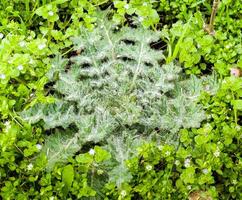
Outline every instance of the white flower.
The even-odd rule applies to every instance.
[[[230,44],[229,44],[224,47],[228,49],[232,46]]]
[[[0,34],[0,38],[1,40],[4,36],[1,32]]]
[[[166,151],[165,154],[167,156],[171,155],[170,154],[170,151]]]
[[[39,150],[43,149],[42,148],[42,145],[40,144],[36,144],[36,148]]]
[[[98,165],[95,161],[93,164],[94,167],[98,167]]]
[[[204,169],[201,171],[205,174],[208,174],[208,169]]]
[[[129,5],[127,3],[124,7],[125,9],[129,9]]]
[[[176,166],[180,165],[180,161],[178,160],[176,160],[175,163]]]
[[[234,128],[238,131],[240,131],[241,127],[238,125]]]
[[[31,58],[29,62],[29,64],[33,64],[34,62],[35,61]]]
[[[5,79],[6,77],[6,75],[4,74],[0,74],[0,79]]]
[[[90,155],[94,155],[95,154],[95,150],[94,149],[90,149],[89,152]]]
[[[212,115],[209,115],[207,116],[209,120],[210,119],[212,118]]]
[[[215,158],[216,157],[219,157],[220,156],[220,152],[218,148],[217,149],[214,153]]]
[[[153,168],[152,167],[151,165],[147,165],[146,168],[147,171],[149,171]]]
[[[9,121],[7,121],[4,123],[6,130],[7,132],[11,127],[11,125]]]
[[[49,16],[53,16],[54,14],[54,12],[53,11],[49,11],[48,14]]]
[[[186,168],[190,166],[190,161],[191,161],[188,157],[186,160],[185,158],[184,165]]]
[[[38,44],[38,49],[41,50],[45,48],[46,46],[47,45],[43,43],[39,45]]]
[[[33,164],[31,162],[27,167],[28,170],[32,170],[33,168]]]
[[[189,184],[187,187],[188,190],[191,190],[191,186]]]
[[[23,71],[23,65],[20,65],[16,68],[21,71],[22,69]]]
[[[126,191],[124,190],[121,191],[121,196],[124,197],[127,195]]]
[[[19,46],[21,47],[25,47],[25,41],[21,41],[20,43],[19,41]]]
[[[3,124],[7,127],[8,126],[10,126],[10,122],[8,121],[7,121]]]
[[[141,15],[138,19],[139,22],[142,22],[144,19]]]
[[[163,150],[163,146],[161,145],[159,145],[158,148],[161,152]]]

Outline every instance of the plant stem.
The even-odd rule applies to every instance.
[[[108,2],[110,0],[105,0],[96,4],[93,5],[96,7],[97,7],[103,4]]]
[[[206,24],[204,28],[204,30],[210,34],[210,35],[214,35],[215,34],[214,27],[214,23],[216,14],[218,7],[220,1],[218,0],[214,0],[213,3],[212,12],[210,18],[209,24]]]
[[[29,21],[32,20],[33,16],[35,15],[35,10],[36,12],[37,7],[41,6],[40,5],[37,0],[34,5],[31,9],[32,14],[29,14],[29,17],[27,21],[28,21],[28,24],[33,23]]]
[[[219,0],[214,0],[213,2],[213,6],[211,15],[210,19],[210,23],[209,23],[211,27],[213,27],[215,19],[215,16],[218,8],[219,2]]]
[[[191,17],[190,17],[188,21],[184,26],[184,29],[176,45],[175,46],[173,53],[167,57],[166,63],[169,63],[173,61],[177,56],[181,47],[181,45],[186,34],[190,25]],[[169,50],[169,54],[171,54],[171,53]],[[168,49],[170,50],[170,48]]]
[[[237,110],[236,108],[233,108],[234,114],[234,118],[236,126],[238,125],[237,122],[238,121]],[[232,96],[233,100],[235,100],[235,96],[233,90],[232,92]]]
[[[75,48],[73,47],[71,48],[62,54],[60,55],[63,56],[70,52]]]
[[[26,0],[25,3],[26,12],[28,13],[29,16],[30,7],[29,4],[29,0]]]
[[[49,27],[48,34],[48,45],[50,43],[51,39],[51,32],[53,29],[54,27],[54,23],[56,22],[48,22],[48,29]]]

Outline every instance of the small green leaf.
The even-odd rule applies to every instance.
[[[188,132],[187,130],[182,130],[180,133],[180,138],[181,142],[185,142],[189,139]]]
[[[194,183],[195,179],[194,174],[195,176],[195,169],[194,167],[190,167],[186,169],[182,172],[181,176],[181,180],[182,178],[183,182],[187,184],[188,183]]]
[[[195,137],[195,141],[197,145],[201,145],[205,143],[209,140],[209,137],[208,137],[204,135],[199,135]]]
[[[67,195],[67,194],[70,189],[71,188],[74,177],[74,170],[72,166],[73,165],[69,165],[65,166],[62,172],[62,181],[65,185],[65,187],[63,189],[64,194]]]
[[[95,149],[95,160],[97,163],[110,159],[111,157],[110,153],[98,146],[95,146],[94,151]]]
[[[79,163],[83,163],[87,164],[93,162],[93,158],[90,154],[86,153],[87,154],[81,154],[76,157],[76,161]]]
[[[234,109],[241,110],[242,110],[242,100],[233,100],[232,103],[234,107]]]

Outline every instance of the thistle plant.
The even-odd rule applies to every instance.
[[[181,68],[173,63],[162,65],[164,58],[162,51],[152,48],[152,44],[160,39],[160,33],[138,27],[136,28],[124,27],[119,29],[101,18],[97,26],[92,33],[81,27],[79,37],[73,38],[74,48],[79,54],[68,59],[57,56],[54,61],[48,77],[53,86],[48,91],[57,99],[54,104],[39,104],[22,113],[23,118],[32,124],[40,122],[45,130],[49,130],[52,134],[46,138],[46,146],[42,149],[46,153],[50,170],[56,162],[63,162],[80,150],[87,142],[98,143],[107,147],[116,158],[115,163],[124,166],[125,160],[133,153],[130,149],[129,153],[122,151],[122,147],[127,146],[132,149],[127,143],[127,138],[133,138],[137,141],[147,140],[154,136],[163,142],[175,144],[178,138],[178,132],[182,128],[198,127],[205,116],[201,108],[196,102],[203,87],[204,81],[194,77],[187,79],[181,72]]]

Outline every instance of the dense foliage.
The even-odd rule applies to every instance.
[[[240,141],[241,137],[242,93],[242,48],[241,41],[242,9],[240,0],[220,0],[214,23],[215,32],[211,35],[204,31],[204,25],[209,23],[213,1],[187,0],[166,1],[140,0],[119,1],[115,0],[45,0],[41,1],[19,0],[1,0],[0,5],[0,173],[0,199],[170,199],[240,199],[242,190],[241,171],[242,166]]]

